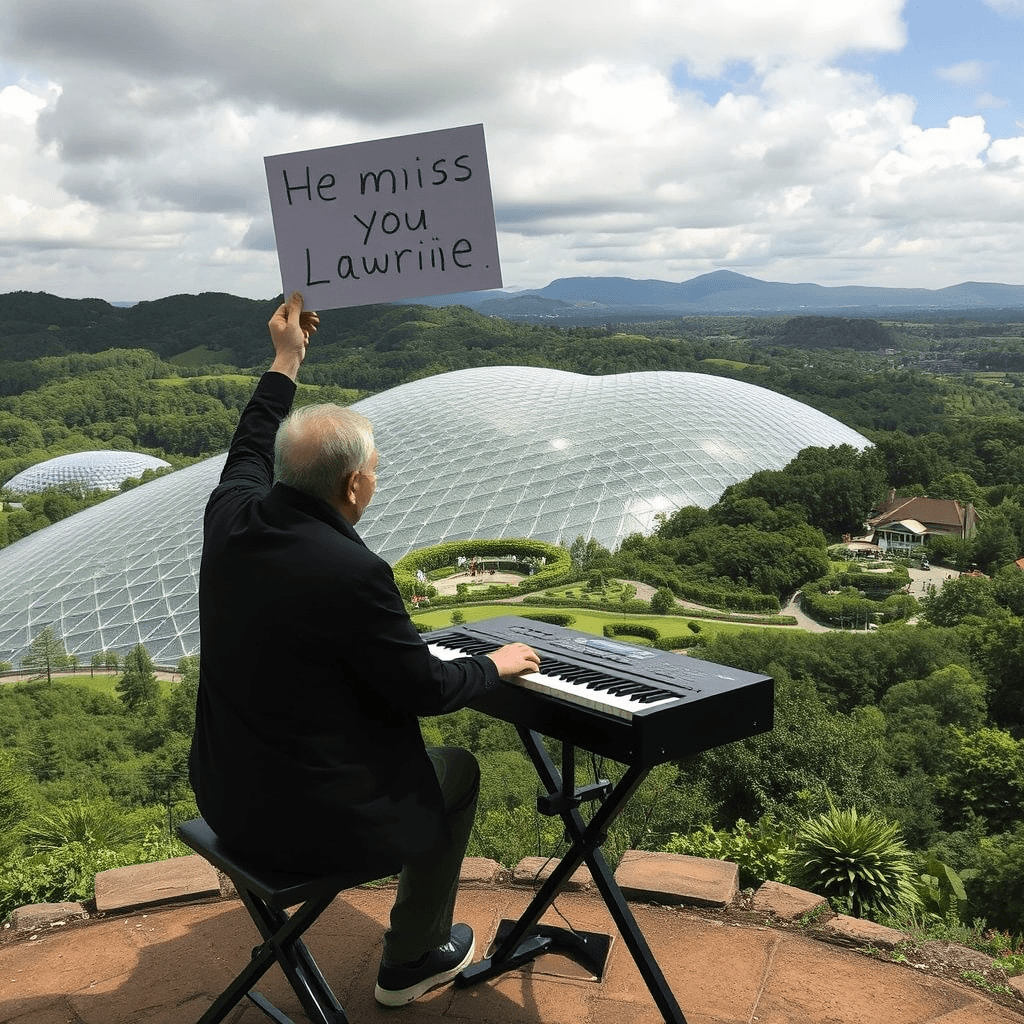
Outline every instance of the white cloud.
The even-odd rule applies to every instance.
[[[956,85],[963,86],[977,85],[986,79],[992,68],[992,63],[979,60],[968,60],[952,65],[936,69],[936,73],[939,77]]]
[[[1003,109],[1009,105],[1009,101],[1005,97],[1001,97],[988,92],[981,92],[975,99],[976,105],[979,110],[996,110]]]
[[[1011,17],[1018,17],[1024,15],[1024,0],[982,0],[986,5],[996,11],[997,13]]]
[[[926,132],[915,125],[912,96],[884,92],[873,77],[839,69],[838,59],[852,52],[897,53],[906,42],[902,0],[863,0],[855,5],[826,5],[817,0],[639,0],[508,1],[501,5],[455,0],[347,5],[315,0],[291,11],[267,0],[32,0],[0,0],[0,59],[19,69],[24,79],[0,92],[0,149],[6,170],[0,186],[0,280],[11,286],[126,299],[211,289],[268,297],[278,289],[262,156],[471,123],[485,123],[505,282],[530,287],[579,272],[682,279],[723,265],[780,279],[860,281],[936,285],[956,283],[961,240],[982,226],[1000,260],[1022,251],[1024,191],[1015,139],[992,142],[981,118],[961,118]],[[975,60],[944,70],[948,78],[976,88],[989,66]],[[997,258],[981,252],[968,277],[1007,276]],[[742,85],[717,78],[743,67]]]

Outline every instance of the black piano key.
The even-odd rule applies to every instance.
[[[645,694],[637,695],[634,699],[642,703],[651,703],[668,698],[678,699],[683,695],[662,689],[653,689]]]
[[[627,697],[639,704],[646,704],[680,696],[670,691],[643,682],[626,680],[594,668],[560,661],[552,658],[542,657],[539,672],[584,689]],[[464,655],[489,654],[500,646],[494,642],[460,633],[450,633],[432,637],[431,642]]]
[[[626,681],[620,681],[614,685],[607,688],[605,692],[616,695],[625,696],[636,693],[644,692],[648,689],[646,685],[641,683]]]
[[[432,638],[431,643],[468,655],[486,655],[498,649],[498,645],[493,642],[459,635],[448,637]]]

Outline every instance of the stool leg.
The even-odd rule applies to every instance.
[[[253,982],[275,961],[279,964],[312,1024],[349,1024],[344,1011],[316,964],[301,936],[335,898],[336,894],[331,893],[310,899],[291,916],[270,906],[249,891],[242,889],[239,893],[266,942],[256,952],[256,958],[261,961],[265,956],[269,962],[256,972],[252,963],[246,971]],[[250,988],[247,996],[279,1024],[291,1024],[290,1020],[261,995]]]
[[[301,938],[303,933],[333,900],[336,894],[332,893],[308,900],[291,916],[270,906],[249,890],[236,885],[239,895],[264,939],[263,943],[254,950],[252,960],[220,995],[197,1024],[219,1024],[236,1004],[246,996],[278,1024],[294,1024],[293,1020],[253,988],[274,963],[279,964],[312,1024],[349,1024],[348,1019]]]

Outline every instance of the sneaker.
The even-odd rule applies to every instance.
[[[471,928],[464,924],[456,924],[452,928],[448,942],[425,954],[416,960],[405,964],[392,964],[382,959],[375,989],[375,1000],[383,1006],[400,1006],[412,1001],[433,988],[450,981],[472,962],[475,947],[474,936]]]

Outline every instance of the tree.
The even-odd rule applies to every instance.
[[[689,533],[708,525],[711,520],[708,511],[697,506],[687,506],[679,509],[670,516],[666,516],[662,513],[657,517],[659,524],[656,531],[660,537],[667,539],[685,536]]]
[[[610,553],[593,538],[586,539],[580,534],[571,544],[569,550],[573,568],[576,571],[582,573],[596,564],[604,564],[607,560]]]
[[[1024,669],[1024,619],[1015,616],[1008,619],[986,622],[979,639],[978,658],[985,670],[989,680],[989,710],[993,720],[997,725],[1010,730],[1018,737],[1024,734],[1024,703],[1021,698],[1021,680]]]
[[[986,724],[987,714],[984,684],[973,677],[962,665],[951,665],[937,670],[924,679],[908,680],[895,684],[882,697],[880,707],[885,719],[886,755],[893,767],[905,777],[908,772],[921,771],[929,780],[946,772],[952,756],[962,746],[954,727],[969,731],[980,729]],[[932,792],[935,784],[929,781],[914,787]]]
[[[140,643],[125,657],[123,675],[115,687],[126,707],[134,711],[139,709],[145,705],[156,701],[159,696],[159,684],[155,674],[152,661],[145,647]]]
[[[659,588],[652,596],[650,602],[652,612],[660,614],[667,614],[675,607],[675,597],[672,591],[667,588]]]
[[[1024,798],[1024,744],[1002,730],[983,728],[971,733],[955,727],[954,732],[959,742],[952,751],[947,767],[947,775],[939,780],[939,800],[952,824],[957,825],[974,817],[981,817],[986,821],[990,832],[999,832],[1020,825],[1024,817],[1021,809]]]
[[[969,883],[969,895],[972,905],[984,909],[986,922],[991,927],[1005,929],[1017,935],[1024,933],[1024,825],[1019,825],[1015,830],[1000,837],[983,837],[980,843],[973,877]]]
[[[998,610],[991,580],[978,576],[961,576],[946,581],[938,592],[924,600],[923,618],[938,626],[955,626],[968,617],[991,618]]]
[[[983,572],[990,573],[1013,563],[1020,553],[1020,542],[1009,520],[998,511],[987,514],[979,526],[976,534],[969,545],[974,561]]]
[[[52,671],[67,666],[68,658],[63,642],[57,635],[52,626],[47,625],[35,638],[30,645],[29,653],[22,658],[22,666],[31,670],[45,672],[48,683],[52,681]]]
[[[177,668],[181,679],[172,686],[170,695],[167,702],[167,724],[170,729],[190,737],[194,729],[196,703],[199,680],[199,656],[185,656],[179,660]]]
[[[17,831],[28,814],[31,806],[27,779],[18,768],[12,756],[0,748],[0,857],[13,845]]]

